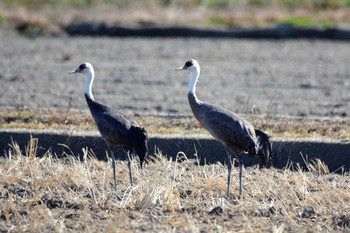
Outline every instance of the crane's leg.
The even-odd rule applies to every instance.
[[[225,148],[227,155],[227,163],[228,171],[227,186],[227,190],[226,197],[229,198],[230,198],[230,184],[231,178],[232,164],[232,160],[230,152]]]
[[[242,189],[243,191],[242,184],[242,173],[243,167],[242,163],[240,159],[238,159],[239,171],[239,199],[243,198],[242,197]]]
[[[116,193],[116,164],[114,152],[112,150],[112,166],[113,170],[114,184],[114,190]]]
[[[132,170],[131,166],[131,162],[130,151],[127,151],[128,163],[129,173],[130,183],[132,187],[134,186],[133,183]]]
[[[230,182],[231,178],[232,164],[231,152],[225,147],[225,151],[226,149],[228,164],[227,162],[228,170],[228,174],[227,191],[227,195],[226,193],[227,198],[230,198]],[[242,190],[243,192],[242,183],[242,173],[243,167],[242,163],[238,158],[239,172],[239,194],[238,198],[241,199],[242,197]]]

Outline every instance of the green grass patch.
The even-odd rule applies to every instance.
[[[6,20],[6,16],[1,14],[0,15],[0,24],[4,23]]]
[[[278,24],[285,24],[297,27],[332,27],[336,25],[336,22],[332,20],[326,19],[318,19],[306,17],[296,16],[292,17],[286,18],[278,22]]]

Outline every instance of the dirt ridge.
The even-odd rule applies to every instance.
[[[308,27],[295,27],[291,25],[284,24],[273,27],[256,28],[256,27],[242,29],[240,28],[220,28],[216,29],[201,27],[173,26],[164,27],[136,27],[116,26],[103,22],[74,22],[64,27],[64,31],[71,36],[101,36],[124,37],[171,37],[210,38],[229,38],[252,39],[316,39],[339,40],[350,40],[350,30],[347,28],[338,28],[332,27],[328,28]]]
[[[331,172],[338,172],[350,171],[350,142],[346,140],[314,139],[304,139],[272,138],[273,150],[273,160],[274,167],[281,169],[286,167],[297,168],[298,164],[303,168],[307,170],[307,164],[311,161],[320,160],[326,164]],[[39,147],[38,156],[44,155],[49,151],[59,157],[63,155],[74,155],[82,158],[83,149],[88,149],[92,150],[96,157],[101,160],[105,160],[108,149],[103,140],[96,132],[81,132],[77,133],[64,131],[34,130],[4,129],[0,131],[1,151],[8,151],[12,142],[16,142],[20,147],[24,153],[28,142],[31,137],[38,139]],[[185,154],[188,158],[197,159],[202,164],[212,164],[218,162],[224,163],[226,158],[224,149],[221,143],[206,135],[161,135],[150,135],[149,146],[151,155],[160,153],[166,156],[171,157],[175,160],[179,153]],[[238,156],[242,160],[245,166],[251,166],[259,164],[258,158],[251,158],[247,156]],[[116,155],[118,159],[125,159],[123,151],[118,151],[120,152]]]

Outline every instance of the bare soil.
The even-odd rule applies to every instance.
[[[239,113],[302,116],[331,117],[347,117],[350,113],[349,76],[348,61],[349,47],[346,42],[309,40],[284,41],[216,39],[189,39],[95,38],[48,38],[44,37],[33,39],[23,37],[2,35],[0,43],[1,56],[0,63],[1,68],[0,107],[58,108],[64,109],[70,106],[74,109],[87,110],[83,92],[84,76],[66,74],[86,60],[94,65],[96,74],[93,90],[97,100],[108,105],[117,107],[126,112],[145,114],[170,114],[191,115],[186,95],[189,73],[173,71],[177,67],[182,66],[187,59],[196,58],[201,64],[201,76],[197,87],[198,97],[203,100],[223,106]]]

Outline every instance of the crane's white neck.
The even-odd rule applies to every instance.
[[[195,98],[197,100],[198,100],[196,96],[196,84],[198,80],[200,74],[200,70],[198,69],[195,70],[190,73],[190,80],[188,88],[188,93],[192,94]]]
[[[88,71],[86,74],[86,79],[85,83],[84,92],[90,99],[94,100],[94,98],[92,92],[92,86],[94,79],[94,70],[92,69],[91,68],[89,73]]]

